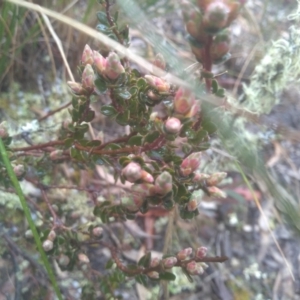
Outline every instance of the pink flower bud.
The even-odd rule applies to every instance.
[[[78,255],[78,259],[80,263],[87,264],[90,262],[89,258],[87,257],[88,256],[82,253],[81,253],[79,254]]]
[[[116,53],[112,52],[111,52],[107,58],[106,61],[106,67],[104,71],[105,77],[106,75],[109,79],[116,80],[123,72],[124,74],[125,70],[120,61],[120,59],[118,55]]]
[[[202,182],[210,177],[210,175],[202,173],[195,173],[193,178],[193,182],[196,183],[204,183]]]
[[[14,165],[13,170],[14,172],[17,177],[18,177],[22,176],[25,172],[25,169],[23,165],[20,164],[15,166]]]
[[[205,11],[204,19],[203,20],[203,24],[206,30],[210,32],[214,32],[219,30],[225,27],[227,24],[228,16],[229,18],[230,9],[226,3],[219,1],[212,1],[207,7]]]
[[[214,186],[220,183],[227,175],[227,173],[225,172],[218,172],[213,174],[206,180],[206,184],[209,186]]]
[[[122,175],[130,182],[134,182],[140,179],[141,179],[142,173],[142,169],[140,165],[134,162],[130,162],[122,171]]]
[[[208,249],[205,247],[200,247],[198,248],[197,249],[195,255],[196,258],[200,259],[204,258],[207,254]]]
[[[141,180],[142,180],[147,183],[151,183],[154,182],[154,179],[152,175],[146,171],[144,170],[142,170],[141,173]]]
[[[106,59],[97,51],[93,51],[94,66],[95,66],[97,70],[100,74],[104,73],[107,63]]]
[[[163,196],[170,192],[172,189],[172,176],[167,171],[164,171],[156,178],[155,182],[156,192]]]
[[[211,186],[207,187],[207,189],[211,196],[215,197],[226,198],[226,193],[219,189],[218,187],[214,186]]]
[[[157,91],[162,92],[168,92],[170,89],[170,84],[164,80],[158,77],[151,75],[145,75],[144,77],[149,85],[156,89]]]
[[[189,257],[192,253],[193,252],[192,248],[188,247],[190,248],[186,248],[182,250],[177,253],[177,259],[181,261],[189,258]]]
[[[165,70],[166,66],[166,63],[164,58],[162,54],[158,53],[155,57],[154,62],[153,60],[153,65],[163,70]]]
[[[55,150],[50,153],[50,157],[52,160],[56,160],[62,158],[63,156],[63,150]]]
[[[198,201],[195,199],[191,199],[187,204],[187,210],[190,212],[195,211],[198,207]]]
[[[81,60],[81,64],[85,66],[86,65],[88,64],[92,65],[94,61],[93,56],[93,51],[90,47],[90,46],[86,44],[83,51]]]
[[[89,64],[87,64],[84,69],[83,73],[82,74],[82,84],[83,88],[90,91],[94,89],[94,80],[95,76],[94,71],[91,65]]]
[[[103,228],[101,227],[96,227],[94,228],[93,228],[92,232],[94,236],[99,237],[101,237],[103,233]]]
[[[146,275],[150,278],[155,279],[159,279],[159,273],[155,271],[150,271],[152,272],[148,272]]]
[[[202,265],[200,264],[202,263],[198,263],[194,261],[192,261],[188,263],[186,267],[187,272],[191,275],[200,275],[204,273],[204,270]]]
[[[64,267],[68,265],[70,263],[70,259],[67,255],[63,254],[61,254],[58,259],[58,261],[59,265],[64,266]]]
[[[44,251],[48,252],[49,251],[53,249],[53,243],[52,241],[47,239],[47,240],[44,241],[42,246],[43,246]]]
[[[68,81],[67,83],[73,93],[77,95],[81,95],[84,94],[84,89],[81,84],[76,82]]]
[[[217,60],[221,59],[224,55],[228,53],[230,49],[229,43],[226,41],[221,41],[223,42],[213,43],[213,44],[210,50],[211,56],[213,60]]]
[[[2,122],[0,125],[0,138],[6,138],[10,135],[8,135],[7,125],[6,127],[6,122]]]
[[[54,230],[51,230],[48,235],[47,239],[53,242],[55,240],[56,236],[56,234]]]
[[[176,134],[180,132],[181,126],[181,121],[178,119],[173,117],[168,119],[167,119],[164,125],[164,128],[166,132],[172,134]]]
[[[195,98],[193,94],[188,90],[181,88],[179,88],[176,93],[174,99],[174,110],[176,113],[184,115],[188,113],[194,104],[195,102]]]
[[[199,104],[196,104],[192,105],[192,106],[190,110],[187,114],[184,115],[185,118],[191,118],[195,116],[200,112],[200,106]]]
[[[177,258],[175,257],[169,257],[162,260],[162,262],[163,266],[168,269],[172,268],[175,264],[176,266],[177,260]]]
[[[153,267],[157,267],[160,263],[161,260],[160,259],[156,257],[157,258],[153,258],[151,261],[150,265],[151,269]]]
[[[196,152],[191,154],[186,158],[184,159],[180,166],[180,172],[182,176],[188,176],[199,168],[201,160],[200,161],[202,153],[200,152]]]

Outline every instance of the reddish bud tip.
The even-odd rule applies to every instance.
[[[198,201],[195,199],[191,199],[187,204],[187,210],[191,212],[196,210],[198,207]]]
[[[174,99],[174,110],[176,113],[184,115],[188,113],[194,104],[195,102],[195,98],[193,94],[188,90],[181,88],[179,88],[176,93]]]
[[[195,173],[193,178],[193,182],[196,183],[204,183],[202,182],[210,177],[210,175],[202,173]]]
[[[166,171],[165,171],[162,173],[156,178],[155,182],[156,192],[162,195],[166,195],[168,193],[172,190],[172,176]]]
[[[210,186],[208,187],[207,188],[207,189],[211,196],[216,197],[222,198],[226,198],[226,193],[222,191],[222,190],[215,186]]]
[[[162,260],[162,262],[163,266],[168,269],[172,268],[175,264],[176,266],[177,260],[177,258],[175,257],[169,257]]]
[[[91,65],[89,64],[87,64],[84,69],[83,73],[82,74],[82,84],[83,88],[90,91],[94,89],[94,78],[95,76],[94,71]]]
[[[85,66],[86,65],[88,64],[92,65],[94,61],[93,56],[93,51],[90,47],[90,46],[86,44],[83,51],[81,60],[81,64]]]
[[[207,254],[208,250],[206,247],[200,247],[198,248],[197,249],[195,255],[195,257],[200,259],[204,258]]]
[[[103,228],[101,227],[95,227],[94,229],[93,227],[92,234],[97,237],[101,237],[103,233]]]
[[[125,70],[120,61],[120,59],[118,55],[116,53],[112,52],[111,52],[107,58],[106,61],[106,66],[104,71],[105,77],[106,75],[109,79],[116,80],[123,72],[124,74]]]
[[[84,94],[84,90],[81,84],[76,82],[68,81],[67,83],[72,92],[77,95],[81,95]]]
[[[141,173],[141,178],[144,182],[148,183],[152,183],[154,182],[154,178],[153,177],[151,174],[144,170],[142,170]]]
[[[157,267],[160,263],[161,260],[160,259],[156,257],[157,258],[153,258],[151,261],[150,265],[151,269],[153,267]]]
[[[192,248],[188,247],[190,248],[186,248],[178,252],[176,256],[177,256],[177,259],[181,261],[182,260],[188,259],[190,255],[191,255],[193,251]]]
[[[189,274],[192,275],[200,275],[204,273],[204,270],[202,265],[200,264],[202,263],[198,263],[194,261],[189,262],[186,266],[186,269]]]
[[[182,176],[188,176],[199,168],[201,160],[201,157],[202,153],[200,152],[196,152],[194,153],[193,153],[183,160],[183,161],[180,166],[180,172]]]
[[[156,89],[157,91],[162,92],[168,92],[170,89],[170,84],[164,80],[158,77],[151,75],[145,75],[144,77],[149,85]]]
[[[107,62],[105,58],[97,51],[93,51],[94,67],[95,65],[96,69],[100,74],[104,73],[104,72],[106,68]]]
[[[213,186],[218,185],[225,177],[226,179],[227,173],[225,172],[218,172],[216,173],[215,173],[209,176],[210,177],[206,180],[206,184],[209,186]]]

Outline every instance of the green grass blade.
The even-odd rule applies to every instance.
[[[53,272],[47,257],[42,247],[42,244],[34,223],[31,217],[30,211],[26,201],[20,185],[11,165],[8,155],[3,142],[0,137],[0,151],[2,158],[10,179],[20,200],[22,206],[27,220],[31,230],[33,234],[34,239],[41,257],[44,267],[45,267],[51,282],[58,298],[61,300],[63,299],[57,283]]]

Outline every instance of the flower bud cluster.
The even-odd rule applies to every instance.
[[[227,172],[217,172],[211,175],[200,173],[195,173],[193,178],[193,182],[197,184],[204,184],[207,186],[207,190],[210,194],[210,196],[224,198],[226,197],[226,193],[217,187],[215,186],[217,185],[227,176]]]
[[[180,174],[185,177],[190,175],[199,168],[201,161],[202,152],[195,152],[191,154],[183,160],[180,166]]]
[[[174,114],[177,118],[181,119],[186,118],[191,118],[195,116],[200,110],[200,107],[197,100],[195,98],[194,94],[190,91],[186,89],[182,88],[179,88],[176,93],[173,102],[173,106]]]
[[[222,62],[229,58],[229,31],[226,29],[237,16],[241,7],[240,1],[230,0],[198,0],[196,5],[187,0],[182,0],[182,11],[184,20],[186,24],[186,28],[191,37],[190,40],[192,51],[196,57],[197,60],[202,63],[205,58],[205,52],[204,47],[212,36],[213,38],[212,44],[210,48],[210,55],[213,63],[217,63]]]
[[[126,180],[133,183],[139,180],[140,180],[147,183],[152,183],[154,180],[153,176],[151,174],[144,170],[142,168],[139,164],[134,162],[130,162],[122,171],[122,175],[124,176]]]
[[[81,83],[69,81],[68,85],[74,94],[79,95],[83,95],[93,92],[95,87],[94,82],[96,76],[95,71],[101,75],[109,80],[115,80],[119,78],[121,74],[125,72],[125,70],[122,64],[118,55],[113,52],[109,53],[108,57],[104,58],[99,52],[91,49],[89,45],[86,45],[82,54],[81,63],[84,68],[83,70]]]

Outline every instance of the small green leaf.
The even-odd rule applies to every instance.
[[[147,268],[150,266],[151,260],[151,252],[148,252],[148,253],[141,257],[139,261],[138,260],[138,265]]]
[[[140,89],[142,89],[146,87],[147,85],[147,81],[146,83],[145,79],[141,78],[139,79],[138,79],[137,83],[137,87]]]
[[[128,100],[132,97],[131,96],[130,92],[123,88],[124,89],[115,89],[115,91],[114,91],[116,95],[120,98],[125,99],[123,100]]]
[[[77,122],[79,119],[79,111],[75,109],[71,110],[72,121],[75,122]]]
[[[131,146],[137,145],[135,146],[140,146],[142,145],[142,141],[143,137],[141,136],[135,135],[137,136],[133,136],[128,140],[127,144]]]
[[[96,27],[96,29],[102,33],[107,34],[112,32],[110,28],[106,25],[102,24],[98,24]]]
[[[109,105],[103,105],[101,108],[101,113],[106,116],[113,116],[117,114],[117,112],[115,108],[113,106]]]
[[[123,167],[124,167],[131,161],[127,156],[123,156],[119,158],[119,164]]]
[[[173,281],[177,278],[176,277],[173,273],[167,272],[163,272],[165,273],[160,273],[159,275],[159,279],[162,280]]]
[[[100,23],[104,24],[108,24],[107,16],[105,12],[103,11],[99,11],[97,14],[97,19],[98,19]]]
[[[105,266],[105,269],[111,269],[114,264],[114,260],[113,259],[109,259]]]
[[[201,123],[201,127],[204,128],[202,129],[208,132],[208,134],[212,134],[217,131],[217,127],[216,126],[213,122],[208,119],[206,119]]]
[[[84,116],[83,121],[86,122],[90,122],[94,119],[95,115],[95,112],[93,110],[89,110]]]
[[[217,80],[213,79],[215,80],[212,80],[212,91],[214,94],[217,93],[218,89],[218,84]]]
[[[67,149],[68,148],[72,146],[74,142],[74,138],[68,138],[64,140],[64,145]]]
[[[109,150],[115,150],[120,149],[123,147],[120,145],[115,143],[111,143],[107,145],[107,147],[106,145],[104,149]]]
[[[152,132],[147,135],[146,136],[144,139],[144,144],[149,143],[151,143],[155,141],[160,135],[161,134],[157,131],[153,131],[155,132]]]
[[[223,98],[225,95],[225,89],[221,88],[217,90],[219,91],[216,92],[216,96]]]
[[[87,142],[86,146],[91,147],[97,147],[101,145],[101,141],[99,140],[91,140],[93,141],[88,141],[88,144]]]
[[[103,78],[98,77],[94,82],[94,83],[96,87],[99,92],[100,93],[102,94],[106,92],[107,88],[106,82],[105,82]]]
[[[119,125],[124,126],[128,125],[129,117],[130,119],[130,114],[129,110],[124,111],[123,113],[119,113],[116,118],[116,121]]]
[[[139,275],[138,275],[135,277],[136,281],[146,287],[147,287],[147,284],[148,278],[145,274],[141,274]]]

